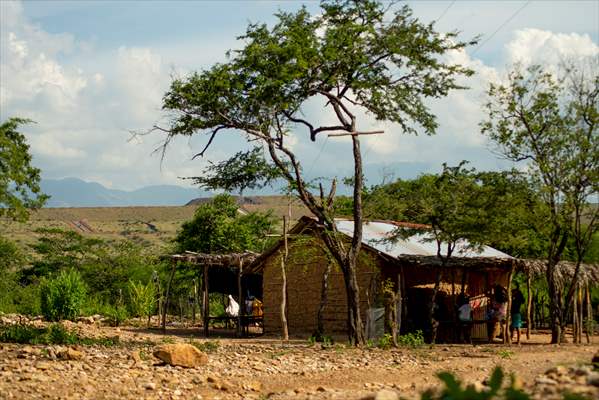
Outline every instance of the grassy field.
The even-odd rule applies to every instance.
[[[197,207],[208,199],[200,199],[194,204],[183,206],[145,207],[98,207],[66,208],[45,208],[31,214],[29,221],[25,223],[18,223],[0,219],[0,234],[8,237],[24,247],[34,242],[39,235],[36,230],[43,228],[59,228],[65,230],[72,230],[84,235],[109,240],[130,239],[145,246],[160,247],[169,243],[184,222],[191,219]],[[274,218],[279,219],[288,212],[288,200],[283,196],[256,196],[245,198],[239,209],[248,212],[264,212],[271,211]],[[296,200],[292,202],[291,211],[292,221],[296,220],[301,216],[306,214],[306,210]]]

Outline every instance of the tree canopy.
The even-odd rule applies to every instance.
[[[246,189],[260,189],[271,184],[272,182],[281,177],[281,173],[277,167],[267,162],[264,157],[264,150],[258,147],[255,147],[248,151],[240,151],[230,158],[218,163],[212,163],[211,161],[209,166],[205,168],[201,176],[186,178],[187,179],[192,179],[194,184],[209,190],[215,190],[222,189],[228,192],[238,190],[241,197]]]
[[[518,66],[509,74],[506,84],[491,84],[488,92],[489,100],[486,106],[488,117],[481,125],[484,133],[497,144],[498,150],[505,157],[514,161],[526,161],[529,178],[538,185],[545,210],[543,222],[549,229],[547,244],[547,278],[551,302],[553,332],[552,337],[553,342],[560,342],[562,325],[567,319],[580,266],[598,228],[599,208],[589,205],[589,199],[598,199],[599,193],[599,136],[596,131],[599,124],[599,75],[595,62],[589,69],[569,63],[557,75],[537,65],[529,67],[524,72]],[[564,299],[555,283],[555,267],[563,256],[569,242],[573,242],[577,265],[571,284]]]
[[[33,122],[27,119],[11,118],[0,125],[0,216],[7,216],[12,219],[22,221],[28,218],[29,210],[42,207],[49,196],[42,194],[39,184],[40,180],[40,170],[31,165],[32,158],[29,152],[29,146],[24,135],[17,130],[20,125]]]
[[[274,228],[270,214],[255,213],[241,214],[235,198],[225,193],[214,197],[211,201],[198,207],[192,220],[184,223],[175,240],[179,251],[192,251],[206,253],[224,253],[250,251],[262,252],[268,240],[267,234]]]

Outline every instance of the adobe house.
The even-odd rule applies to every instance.
[[[369,321],[367,328],[371,336],[381,335],[380,319],[383,302],[382,287],[384,282],[395,291],[400,289],[402,301],[401,324],[402,333],[424,328],[427,324],[427,310],[437,272],[441,269],[441,285],[438,297],[448,307],[452,306],[452,297],[464,292],[477,301],[474,318],[483,320],[486,307],[486,292],[497,283],[507,288],[515,267],[515,259],[504,253],[486,246],[478,253],[467,249],[464,244],[456,248],[455,256],[444,269],[436,255],[436,244],[422,242],[423,235],[418,235],[391,243],[382,241],[399,227],[422,228],[427,227],[404,223],[371,221],[364,223],[363,246],[358,261],[358,274],[362,319],[365,323]],[[308,337],[317,330],[320,309],[323,332],[328,335],[341,335],[347,332],[347,303],[342,272],[328,253],[319,235],[323,228],[313,217],[302,217],[290,231],[288,244],[289,252],[286,268],[287,278],[287,318],[290,336]],[[260,255],[246,270],[263,275],[264,333],[277,334],[281,331],[280,318],[280,306],[282,295],[281,257],[284,242],[280,241],[268,251]],[[350,239],[353,232],[353,220],[336,220],[338,230]],[[473,338],[486,338],[486,325],[482,323],[474,329]],[[450,336],[453,328],[442,321],[438,337]],[[328,280],[323,279],[329,269]]]

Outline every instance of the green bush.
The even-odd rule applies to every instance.
[[[413,347],[417,347],[421,346],[425,344],[423,333],[421,330],[417,330],[416,332],[398,336],[398,344],[404,346]]]
[[[39,328],[31,325],[21,324],[0,327],[0,342],[26,344],[47,344],[70,345],[95,345],[112,346],[119,343],[118,337],[112,338],[88,338],[80,337],[75,330],[69,330],[60,324],[53,324],[46,328]]]
[[[382,348],[380,349],[386,350],[390,348],[393,344],[392,337],[390,334],[384,334],[378,341],[377,347]]]
[[[49,343],[56,344],[68,344],[70,345],[78,343],[79,339],[78,335],[73,331],[68,330],[67,328],[60,324],[53,324],[48,327],[47,336]]]
[[[156,305],[156,290],[154,284],[150,281],[145,285],[140,282],[129,281],[128,287],[130,311],[132,316],[144,317],[148,317],[148,326],[150,321],[149,319],[154,313]]]
[[[53,321],[59,321],[65,319],[71,320],[79,316],[81,309],[85,302],[86,291],[84,283],[79,273],[73,270],[67,272],[63,270],[55,279],[43,279],[40,286],[40,293],[41,297],[40,302],[42,315],[48,320]]]
[[[36,328],[30,325],[15,324],[17,325],[10,325],[0,328],[0,342],[9,343],[36,344],[41,343],[40,338],[42,338],[46,330],[42,328]]]
[[[118,305],[116,306],[106,306],[103,313],[106,318],[107,318],[110,325],[116,327],[122,324],[129,316],[127,309],[124,306]]]

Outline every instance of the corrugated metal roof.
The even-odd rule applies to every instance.
[[[406,239],[398,239],[392,242],[383,240],[391,237],[397,226],[387,222],[376,222],[372,221],[363,223],[363,237],[362,242],[392,257],[398,257],[402,255],[412,255],[437,256],[437,242],[425,240],[431,236],[425,233],[412,236]],[[453,256],[458,257],[481,257],[512,258],[512,257],[498,250],[488,246],[483,246],[482,251],[478,252],[473,249],[469,248],[468,242],[464,240],[458,243],[454,251]],[[350,220],[340,220],[335,221],[339,231],[351,237],[353,234],[354,223]]]

